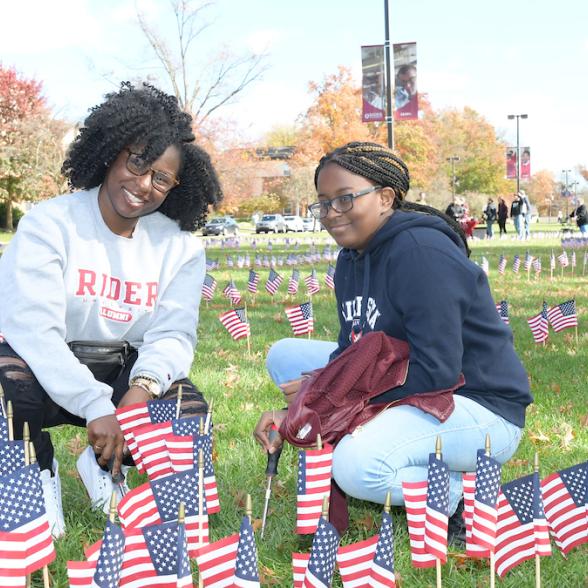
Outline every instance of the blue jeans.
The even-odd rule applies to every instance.
[[[484,448],[486,432],[490,434],[493,456],[503,464],[516,452],[523,430],[465,396],[455,395],[455,410],[444,423],[417,408],[409,406],[392,407],[342,439],[335,449],[333,460],[333,478],[347,494],[356,498],[384,504],[386,492],[391,491],[393,505],[403,505],[402,481],[416,482],[426,479],[429,454],[434,452],[436,436],[441,435],[443,456],[450,469],[450,490],[449,513],[454,512],[462,496],[462,472],[475,471],[477,450]],[[301,373],[322,367],[328,362],[329,355],[336,347],[336,343],[289,338],[278,341],[269,350],[266,363],[270,376],[277,385],[300,377]]]
[[[518,235],[518,237],[522,239],[524,235],[523,234],[524,226],[523,221],[520,214],[512,217],[515,229]]]
[[[492,238],[493,236],[493,221],[486,221],[486,235],[488,238]]]
[[[584,224],[579,226],[579,229],[582,234],[584,234],[588,233],[588,224]]]

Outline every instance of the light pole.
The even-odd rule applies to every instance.
[[[388,147],[394,150],[394,133],[393,126],[392,103],[392,90],[391,67],[390,44],[389,15],[389,9],[388,0],[384,0],[385,28],[385,55],[386,77],[386,114]]]
[[[566,205],[566,223],[568,219],[569,205],[569,195],[568,178],[568,174],[572,172],[572,170],[564,169],[566,170],[562,170],[562,174],[566,175],[565,176],[565,187],[563,193],[565,199]]]
[[[519,119],[527,119],[529,115],[525,114],[511,114],[507,115],[508,120],[516,119],[516,190],[518,195],[520,189],[520,156],[519,133]]]
[[[455,183],[456,179],[455,174],[455,163],[460,160],[460,156],[453,156],[446,158],[446,161],[451,162],[451,167],[452,175],[451,179],[452,195],[452,203],[455,199]]]

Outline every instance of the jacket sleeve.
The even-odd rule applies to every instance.
[[[78,361],[66,344],[66,297],[63,273],[68,260],[68,236],[49,215],[32,212],[21,219],[17,233],[0,260],[0,288],[1,292],[0,317],[0,327],[6,340],[14,350],[28,365],[43,388],[57,405],[89,421],[115,412],[111,401],[112,387],[96,381],[89,369]]]
[[[391,286],[392,302],[401,316],[402,325],[410,349],[408,377],[404,385],[387,393],[387,400],[393,400],[415,394],[450,388],[457,384],[462,368],[463,343],[462,338],[462,325],[470,305],[470,297],[476,290],[475,275],[461,260],[453,258],[450,254],[432,247],[414,245],[395,258],[399,262],[391,275],[398,277]]]
[[[193,359],[199,315],[199,308],[202,286],[205,274],[205,255],[202,247],[195,237],[185,234],[185,249],[189,252],[179,264],[175,274],[165,289],[160,293],[150,326],[144,334],[143,343],[139,349],[138,358],[130,374],[130,379],[140,374],[150,376],[161,382],[164,392],[173,382],[188,376]]]

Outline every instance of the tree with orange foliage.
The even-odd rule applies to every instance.
[[[4,68],[0,66],[0,198],[4,201],[6,210],[4,225],[10,231],[13,227],[13,203],[18,200],[35,200],[57,194],[66,187],[60,172],[63,155],[62,139],[66,130],[65,124],[52,120],[41,93],[42,87],[40,82],[20,77],[14,68]]]
[[[526,191],[531,200],[538,208],[540,215],[545,215],[550,212],[555,201],[559,199],[559,195],[557,189],[553,173],[546,170],[541,170],[534,173],[531,178],[526,187]]]

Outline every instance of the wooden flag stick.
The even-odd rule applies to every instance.
[[[322,510],[321,515],[324,520],[327,521],[329,520],[329,514],[328,516],[329,510],[329,500],[328,496],[324,496],[323,498],[322,505]]]
[[[309,309],[312,314],[312,298],[313,297],[309,296]],[[309,341],[311,338],[311,331],[309,328],[307,335]],[[313,318],[313,324],[314,322],[314,316]],[[313,331],[314,329],[314,323],[313,325]],[[310,319],[309,320],[310,322]]]
[[[6,413],[8,429],[8,441],[14,441],[13,418],[13,411],[12,402],[9,400],[7,403],[7,408]]]
[[[388,491],[386,494],[384,506],[384,512],[388,514],[390,513],[391,507],[391,491]]]
[[[535,588],[541,588],[541,573],[540,556],[536,552],[535,557]],[[534,461],[534,471],[539,474],[539,456],[538,452],[535,452]]]
[[[319,451],[323,449],[323,445],[321,435],[319,434],[317,434],[316,442],[317,450],[319,450]]]
[[[495,550],[493,547],[490,551],[490,588],[495,588]],[[490,436],[487,432],[485,442],[485,453],[487,457],[491,457],[491,443]]]
[[[109,508],[109,519],[111,523],[115,523],[116,521],[117,505],[117,492],[113,491],[111,496]]]
[[[23,424],[23,434],[24,456],[24,465],[27,466],[30,464],[30,451],[29,447],[30,443],[30,432],[28,422],[25,421]],[[30,588],[32,585],[32,574],[28,574],[26,577],[26,588]]]
[[[204,428],[204,434],[208,434],[210,430],[210,427],[212,422],[212,418],[213,406],[214,398],[211,398],[211,399],[208,405],[208,409]]]
[[[202,448],[198,452],[198,492],[199,536],[199,545],[200,547],[204,546],[204,519],[203,515],[204,501],[204,458]],[[203,588],[203,579],[200,571],[199,573],[198,582],[199,588]],[[200,425],[201,423],[201,432],[203,429],[203,422],[201,418]]]
[[[2,414],[2,416],[6,417],[6,411],[5,396],[3,388],[0,382],[0,410]]]
[[[252,519],[252,502],[251,495],[247,493],[246,497],[245,510],[245,514],[248,518],[249,519],[249,523],[251,523]]]
[[[249,326],[247,330],[247,338],[246,336],[247,344],[247,348],[248,356],[251,357],[251,351],[250,332],[251,330],[248,319],[247,306],[246,302],[244,305],[244,309],[245,321]]]
[[[176,405],[175,419],[179,419],[181,411],[181,407],[183,392],[183,385],[179,383],[178,387]]]
[[[436,575],[436,588],[442,588],[442,575],[441,560],[438,558],[435,559]],[[436,439],[435,450],[435,454],[437,459],[442,460],[442,444],[441,437],[438,435]]]
[[[32,464],[36,463],[37,459],[36,458],[36,454],[33,443],[29,441],[28,446],[28,451],[25,444],[25,457],[28,452],[29,459],[29,463]],[[50,588],[50,582],[48,566],[47,564],[42,568],[43,580],[43,588]],[[26,424],[28,430],[28,423],[24,423]],[[23,430],[24,432],[24,425]]]

